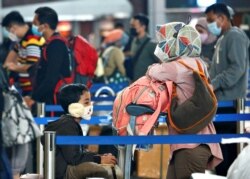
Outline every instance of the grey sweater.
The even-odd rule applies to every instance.
[[[136,53],[140,53],[141,54],[137,56],[137,59],[133,59],[133,78],[132,81],[135,81],[141,77],[144,76],[149,66],[153,64],[153,63],[157,63],[159,62],[158,58],[154,55],[154,51],[156,46],[156,44],[154,41],[150,40],[148,41],[140,52],[137,52],[143,44],[149,37],[147,35],[141,39],[139,39],[135,38],[132,43],[131,50],[133,55],[132,58],[136,57]]]
[[[249,48],[249,39],[243,31],[236,27],[233,27],[218,39],[211,66],[209,73],[211,78],[213,87],[218,100],[234,100],[238,98],[245,98],[246,94],[248,79],[249,57],[248,46]]]

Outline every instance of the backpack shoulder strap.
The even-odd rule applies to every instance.
[[[55,35],[51,36],[46,42],[46,45],[50,44],[53,40],[59,40],[63,41],[67,46],[68,44],[68,43],[66,39],[59,35]]]
[[[210,83],[210,79],[209,78],[205,73],[205,68],[204,71],[201,64],[202,63],[198,61],[200,60],[195,59],[198,69],[198,70],[195,69],[188,65],[183,61],[182,60],[178,60],[177,62],[183,65],[187,68],[195,72],[199,73],[199,74],[203,80],[209,83]]]
[[[193,71],[198,71],[196,70],[190,66],[185,63],[184,61],[180,60],[176,61],[181,64],[187,68]],[[199,61],[197,60],[195,60],[198,67],[198,69],[201,75],[202,73],[204,76],[204,71]]]
[[[69,44],[67,40],[59,35],[54,35],[50,37],[46,42],[44,46],[42,51],[44,59],[47,60],[47,56],[46,51],[48,45],[54,40],[60,40],[65,43],[68,48],[69,46]]]
[[[142,45],[141,43],[141,45],[137,50],[134,56],[133,57],[133,63],[135,64],[139,58],[142,53],[141,52],[146,45],[151,39],[148,37],[147,38],[143,43]]]
[[[216,98],[215,95],[212,89],[212,86],[210,86],[210,81],[209,77],[206,76],[204,71],[202,67],[200,62],[196,59],[196,63],[198,67],[199,70],[199,74],[202,79],[205,83],[205,84],[208,88],[210,92],[211,95],[212,93],[213,98],[217,99]],[[177,62],[183,65],[187,68],[194,71],[198,71],[194,69],[181,60],[178,60]]]

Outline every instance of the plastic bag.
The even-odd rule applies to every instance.
[[[227,176],[228,179],[249,179],[250,173],[249,167],[250,159],[250,145],[248,144],[241,152],[235,160],[231,165],[228,171]]]

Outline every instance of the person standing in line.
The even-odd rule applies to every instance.
[[[104,74],[105,82],[108,83],[114,83],[118,84],[120,83],[127,82],[126,73],[124,65],[124,61],[125,57],[123,52],[122,49],[127,42],[128,41],[128,37],[124,32],[123,30],[118,29],[114,29],[106,34],[104,40],[103,44],[105,45],[105,48],[102,54],[102,58],[104,65]]]
[[[154,54],[154,50],[156,46],[156,43],[152,41],[147,32],[148,28],[149,21],[148,17],[143,14],[138,14],[134,16],[133,17],[130,22],[131,29],[130,30],[130,34],[133,38],[132,39],[130,50],[126,52],[125,50],[125,54],[126,56],[130,56],[132,60],[131,59],[132,67],[132,81],[136,81],[139,78],[145,75],[146,72],[148,67],[149,66],[154,63],[159,62],[159,60]],[[127,70],[131,70],[131,66],[129,66]]]
[[[48,7],[41,7],[35,10],[35,15],[33,21],[34,26],[36,26],[38,30],[42,34],[46,41],[46,42],[42,50],[42,55],[37,67],[35,79],[35,84],[33,92],[31,98],[24,98],[29,107],[33,105],[35,101],[41,102],[45,102],[47,104],[55,104],[56,102],[55,92],[57,88],[61,86],[60,84],[62,84],[66,78],[70,78],[71,74],[70,69],[70,59],[67,45],[66,44],[66,40],[57,33],[56,30],[58,22],[58,16],[55,10]]]
[[[230,12],[226,4],[217,3],[208,7],[205,11],[209,31],[214,35],[219,36],[216,45],[215,50],[209,72],[210,73],[211,81],[214,91],[218,100],[235,100],[239,98],[245,98],[246,96],[248,80],[249,56],[248,47],[249,49],[249,40],[245,33],[237,27],[233,26],[232,25]],[[221,145],[223,154],[224,160],[216,169],[217,174],[220,175],[226,176],[228,168],[237,156],[237,144],[228,144],[226,145]],[[216,123],[215,126],[218,133],[236,133],[237,122],[222,122],[220,123]],[[223,111],[219,109],[218,113],[222,112],[225,113],[235,113],[237,110],[229,108],[231,109],[223,109]]]
[[[204,17],[200,17],[202,18],[199,18],[196,25],[195,26],[196,30],[199,32],[201,39],[202,46],[201,57],[208,65],[208,67],[210,66],[214,52],[214,48],[217,38],[215,35],[211,34],[209,30],[208,30],[206,18]]]
[[[36,33],[36,29],[29,24],[25,23],[24,19],[21,14],[17,11],[12,11],[5,16],[2,21],[2,26],[6,28],[8,35],[10,39],[14,43],[4,62],[3,67],[9,71],[17,73],[18,79],[18,89],[20,89],[21,95],[30,97],[33,89],[33,78],[34,74],[32,70],[34,66],[38,63],[41,53],[41,48],[45,41],[43,37]],[[33,161],[34,153],[30,151],[32,151],[32,147],[31,143],[27,143],[20,145],[15,145],[7,150],[10,154],[10,159],[12,167],[13,178],[19,178],[20,174],[25,170],[29,172],[33,172]],[[27,154],[31,153],[31,155]]]
[[[3,65],[3,67],[11,71],[18,73],[18,83],[21,90],[22,96],[30,96],[32,91],[32,77],[34,74],[30,71],[32,66],[36,64],[40,58],[41,52],[41,48],[45,42],[44,38],[38,35],[35,30],[33,26],[26,24],[21,14],[17,11],[12,11],[3,18],[2,22],[2,26],[5,27],[8,32],[8,35],[11,41],[15,43],[9,53]]]
[[[12,179],[11,171],[11,167],[7,158],[6,152],[4,147],[3,144],[2,137],[2,132],[0,132],[0,178],[8,179]],[[2,126],[1,122],[2,118],[2,114],[4,109],[4,105],[3,86],[0,86],[0,129]],[[1,71],[3,69],[1,68],[0,68]],[[1,62],[0,64],[2,65]],[[2,75],[2,72],[1,73]]]
[[[164,82],[172,81],[176,86],[176,91],[178,98],[178,106],[184,103],[194,95],[195,87],[195,82],[192,71],[179,62],[182,62],[195,70],[199,71],[199,65],[208,79],[209,77],[206,64],[200,57],[201,49],[201,41],[199,33],[190,25],[179,22],[171,22],[157,27],[157,36],[158,44],[155,50],[155,54],[163,63],[154,64],[149,67],[146,75],[153,81],[159,81]],[[190,143],[191,144],[170,144],[170,159],[167,174],[167,179],[189,179],[192,173],[205,173],[205,169],[213,169],[223,160],[220,145],[217,143],[198,143],[194,144]],[[213,122],[211,122],[195,135],[210,134],[216,134],[215,128]],[[174,135],[182,135],[173,126],[169,125],[169,134]],[[179,120],[190,120],[192,116],[185,116]]]

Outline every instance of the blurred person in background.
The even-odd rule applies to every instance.
[[[246,96],[248,80],[249,56],[248,47],[249,49],[249,40],[245,33],[237,27],[233,26],[231,20],[232,20],[230,12],[226,4],[217,3],[207,7],[205,12],[209,30],[212,34],[217,36],[218,38],[216,45],[215,50],[209,72],[210,74],[211,82],[218,101],[223,100],[235,100],[241,98],[245,98]],[[228,144],[226,145],[221,145],[224,160],[216,169],[217,174],[220,175],[226,176],[228,168],[237,156],[237,144]],[[237,124],[236,122],[222,122],[220,123],[216,123],[215,125],[217,133],[235,133],[237,132],[236,128]],[[217,113],[236,113],[236,109],[230,109],[219,109]]]
[[[0,178],[3,179],[12,179],[11,167],[9,163],[9,161],[7,157],[5,149],[3,145],[2,130],[0,133]],[[0,71],[0,91],[0,130],[2,127],[2,115],[4,108],[4,98],[3,94],[4,88],[3,78],[2,76],[4,73],[4,69],[2,68],[2,64],[0,60],[0,66],[1,64]]]
[[[35,15],[33,21],[34,26],[36,26],[38,30],[46,40],[45,44],[42,50],[42,55],[37,66],[36,72],[34,89],[31,97],[26,97],[25,100],[28,106],[32,106],[36,101],[40,102],[44,102],[47,104],[56,104],[56,98],[55,96],[57,87],[60,87],[63,80],[67,80],[66,78],[71,76],[70,67],[70,60],[68,50],[66,43],[66,39],[60,36],[60,34],[56,32],[56,28],[58,23],[58,16],[55,10],[48,7],[41,7],[35,10]]]
[[[104,65],[104,74],[105,82],[108,83],[120,83],[128,81],[126,77],[126,71],[124,65],[124,63],[125,57],[123,52],[122,49],[128,41],[128,37],[125,33],[125,32],[119,29],[115,29],[105,34],[104,42],[103,42],[105,47],[104,51],[102,54],[102,58]]]
[[[201,40],[202,46],[201,54],[201,58],[208,64],[208,68],[209,67],[212,60],[212,59],[214,52],[214,48],[217,38],[217,37],[209,32],[207,25],[207,21],[205,17],[200,17],[202,18],[199,18],[195,27],[198,32],[199,32]]]
[[[6,68],[11,71],[18,73],[18,83],[21,90],[22,96],[30,96],[32,91],[32,77],[34,74],[31,67],[37,63],[40,58],[41,52],[41,48],[45,41],[41,36],[37,35],[32,26],[25,23],[23,18],[18,11],[12,11],[3,18],[2,22],[2,26],[5,27],[8,32],[8,35],[11,41],[15,43],[12,48],[7,57],[3,65]]]
[[[130,40],[131,44],[128,45],[131,47],[125,47],[124,52],[125,53],[127,57],[129,57],[131,61],[126,64],[125,65],[127,72],[128,70],[128,76],[132,79],[130,80],[135,81],[139,78],[145,75],[147,69],[151,64],[159,62],[159,59],[154,55],[154,51],[156,46],[156,43],[152,41],[147,32],[148,31],[148,27],[149,21],[148,17],[143,14],[138,14],[134,16],[133,16],[131,20],[130,21],[130,27],[131,25],[130,32]]]
[[[124,24],[121,22],[116,22],[114,25],[114,29],[119,29],[123,31],[125,31]]]
[[[5,16],[2,21],[2,25],[7,31],[8,37],[13,43],[13,45],[9,44],[4,44],[8,46],[5,48],[5,54],[8,50],[9,52],[7,56],[3,63],[3,67],[9,71],[17,73],[17,87],[23,96],[30,96],[33,89],[33,79],[34,73],[32,69],[37,63],[40,58],[41,52],[41,48],[45,41],[41,36],[37,34],[35,29],[29,24],[25,23],[24,19],[18,11],[12,11]],[[12,146],[8,151],[11,161],[13,176],[15,178],[19,178],[20,174],[26,170],[26,172],[33,172],[33,159],[35,155],[30,142],[25,144]],[[10,51],[9,51],[8,47],[11,47]],[[29,152],[32,155],[28,155]]]

